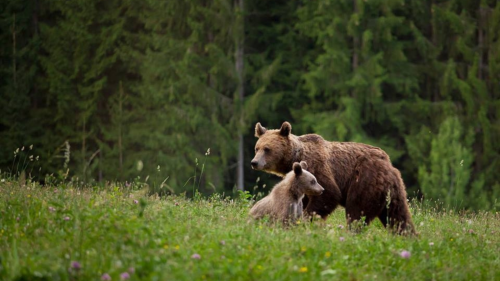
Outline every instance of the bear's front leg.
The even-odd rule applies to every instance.
[[[326,185],[318,179],[318,182],[325,188],[322,194],[318,196],[307,196],[307,205],[305,209],[305,215],[312,217],[316,215],[320,216],[324,219],[336,209],[339,204],[341,195],[340,196],[340,191],[336,185],[333,188]]]

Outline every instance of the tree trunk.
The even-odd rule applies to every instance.
[[[12,46],[13,50],[13,57],[12,55],[13,61],[13,82],[15,89],[17,89],[16,64],[16,23],[16,17],[14,13],[13,16],[12,34],[13,44]]]
[[[239,104],[237,106],[240,110],[240,118],[239,122],[238,135],[238,154],[237,177],[237,190],[244,190],[244,153],[243,136],[241,127],[243,124],[243,114],[242,107],[243,109],[244,87],[244,16],[244,0],[235,0],[236,19],[237,25],[236,40],[236,44],[235,63],[238,79],[238,97],[237,99]]]
[[[358,55],[359,41],[359,37],[355,34],[354,33],[353,42],[353,50],[352,67],[353,71],[357,69],[359,61]],[[357,0],[353,0],[353,7],[354,13],[356,13],[357,15],[358,11]]]
[[[120,179],[122,175],[123,159],[122,140],[122,123],[123,119],[122,115],[123,99],[124,94],[123,93],[123,88],[122,81],[120,81],[119,105],[119,115],[118,134],[118,139],[119,159],[119,165]]]

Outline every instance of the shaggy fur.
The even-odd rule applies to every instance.
[[[257,202],[250,211],[250,215],[255,219],[259,219],[265,216],[269,216],[272,221],[280,221],[286,224],[289,222],[294,222],[302,216],[303,209],[303,205],[302,201],[305,195],[312,196],[320,196],[324,189],[318,183],[314,175],[305,170],[308,168],[306,162],[302,161],[303,162],[293,164],[293,171],[286,174],[285,178],[274,187],[269,195]]]
[[[279,130],[269,130],[256,123],[255,136],[259,138],[255,146],[255,156],[251,163],[253,169],[265,171],[282,177],[290,171],[294,162],[306,161],[309,167],[308,171],[315,175],[319,183],[326,189],[321,196],[304,198],[305,213],[309,215],[317,214],[325,219],[339,204],[345,207],[348,225],[365,217],[365,223],[369,224],[374,218],[378,217],[386,227],[387,223],[395,231],[399,233],[415,233],[406,198],[405,186],[398,170],[392,166],[389,156],[380,148],[364,144],[351,142],[330,142],[315,134],[299,136],[291,134],[291,124],[285,121]]]

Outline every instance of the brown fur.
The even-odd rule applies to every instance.
[[[275,174],[282,177],[292,169],[292,163],[299,161],[306,161],[309,167],[308,171],[315,175],[319,183],[326,189],[321,196],[313,197],[307,196],[304,201],[305,211],[308,215],[318,214],[325,219],[339,204],[345,207],[347,220],[350,226],[352,222],[365,217],[365,223],[369,224],[377,216],[385,226],[388,222],[391,228],[399,233],[416,233],[414,228],[406,199],[405,186],[398,170],[392,166],[389,156],[380,148],[364,144],[351,142],[330,142],[315,134],[296,136],[291,133],[291,125],[285,121],[279,130],[268,130],[257,123],[254,135],[259,138],[255,147],[256,154],[252,162],[252,168]],[[390,190],[390,201],[386,201]]]
[[[302,217],[303,207],[302,199],[306,193],[309,196],[318,196],[325,190],[318,183],[314,175],[305,170],[307,166],[306,162],[302,161],[303,162],[293,164],[293,171],[289,172],[282,181],[275,185],[270,194],[256,203],[250,211],[250,215],[255,219],[259,219],[265,216],[269,216],[272,221],[280,221],[284,223],[293,222]]]

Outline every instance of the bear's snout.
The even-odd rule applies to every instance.
[[[258,166],[258,161],[254,160],[252,160],[251,163],[252,169],[256,169]]]
[[[323,194],[324,190],[324,188],[323,187],[319,187],[317,190],[317,194],[318,196]]]

